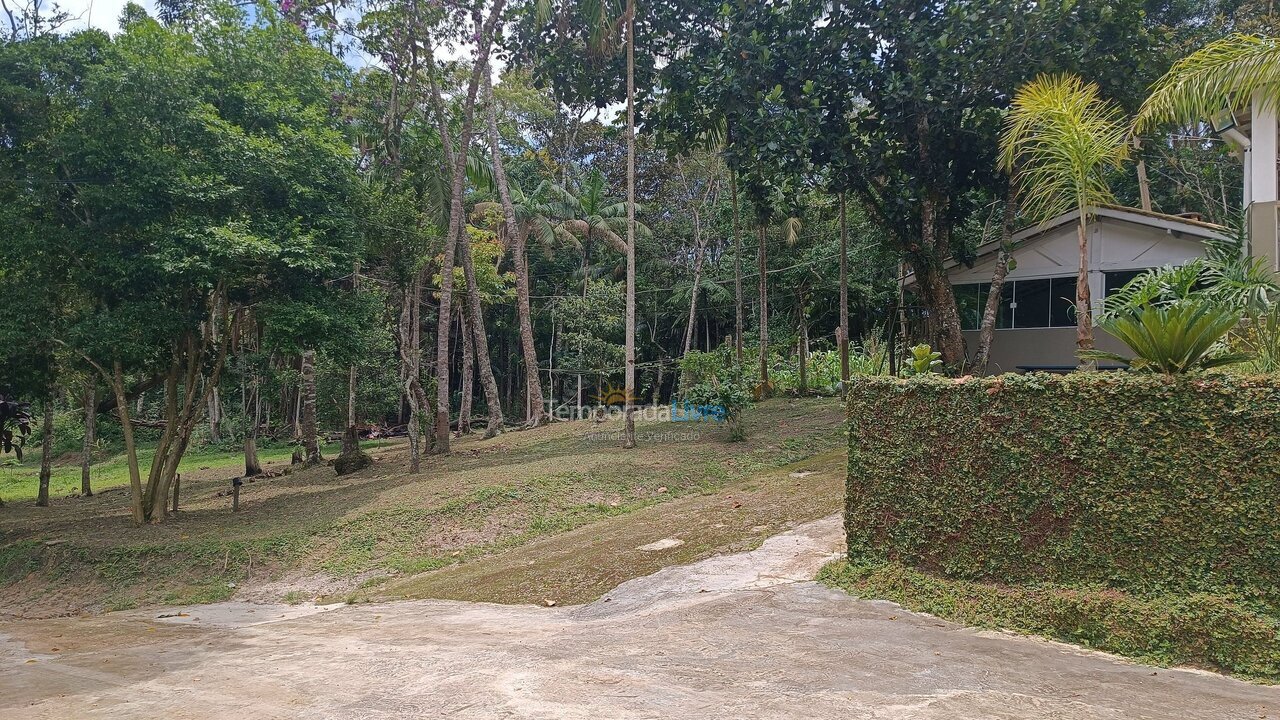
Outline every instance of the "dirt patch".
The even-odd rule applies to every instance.
[[[388,584],[356,596],[365,599],[440,598],[505,603],[542,603],[549,600],[561,604],[583,603],[596,599],[623,582],[652,573],[665,566],[693,562],[713,555],[752,549],[765,538],[801,523],[835,513],[840,506],[845,475],[845,451],[832,450],[790,466],[755,475],[717,491],[689,496],[539,540],[498,555],[480,558]],[[639,548],[664,539],[679,539],[680,544],[657,552]]]

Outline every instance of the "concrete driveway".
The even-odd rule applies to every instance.
[[[839,519],[832,516],[768,540],[758,551],[714,558],[631,581],[593,604],[575,607],[504,606],[446,601],[421,601],[327,608],[229,603],[176,610],[125,612],[93,617],[0,624],[0,717],[6,718],[454,718],[890,718],[912,719],[1081,718],[1280,719],[1280,691],[1194,671],[1156,669],[1046,641],[967,629],[882,602],[860,601],[807,580],[842,544]]]

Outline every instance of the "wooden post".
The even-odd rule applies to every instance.
[[[180,489],[181,475],[179,472],[175,477],[173,485],[172,506],[172,512],[177,513],[179,510],[179,503]]]
[[[233,512],[239,512],[239,502],[240,488],[244,481],[238,477],[232,480],[233,488]]]

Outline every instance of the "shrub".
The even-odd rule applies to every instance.
[[[681,358],[681,396],[685,402],[705,408],[718,408],[728,426],[730,440],[735,441],[745,440],[745,433],[741,420],[742,412],[752,401],[751,384],[743,368],[733,359],[732,349],[725,346],[720,350],[709,353],[692,351]],[[728,349],[728,359],[722,350]]]
[[[1137,356],[1130,358],[1100,350],[1081,351],[1078,356],[1087,360],[1114,360],[1128,364],[1135,368],[1162,372],[1167,374],[1182,373],[1244,362],[1251,357],[1245,354],[1227,352],[1221,341],[1241,321],[1240,311],[1206,297],[1193,297],[1165,304],[1125,307],[1104,315],[1098,321],[1099,327],[1124,342]]]

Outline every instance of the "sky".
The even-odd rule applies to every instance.
[[[76,19],[63,28],[67,31],[95,27],[105,30],[113,34],[119,31],[118,20],[128,0],[60,0],[57,4],[61,9],[69,13]],[[155,6],[153,0],[133,0],[138,4],[142,5],[150,14],[154,14]]]
[[[74,19],[62,28],[65,33],[90,27],[95,27],[113,34],[119,31],[119,18],[128,0],[58,0],[57,5],[63,10],[69,13]],[[358,68],[365,65],[378,65],[378,61],[357,50],[345,58],[350,66]],[[441,56],[450,59],[471,55],[471,48],[466,46],[460,47],[447,46],[439,49]],[[602,122],[608,123],[624,110],[625,105],[617,104],[606,108],[601,117]],[[155,15],[155,0],[132,0],[145,8],[150,15]],[[495,83],[499,82],[503,63],[501,59],[494,57],[493,62]]]

